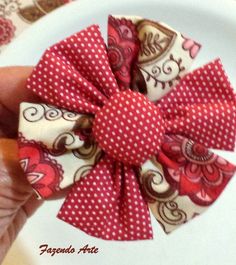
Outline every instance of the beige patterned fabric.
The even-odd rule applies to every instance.
[[[101,149],[93,142],[89,141],[88,137],[88,131],[91,125],[92,117],[88,115],[78,114],[54,107],[49,105],[43,104],[22,103],[20,111],[23,114],[19,124],[21,139],[29,139],[33,140],[30,144],[38,145],[39,151],[42,155],[42,150],[50,150],[47,154],[46,160],[51,161],[55,164],[60,165],[60,175],[66,175],[67,177],[61,177],[58,183],[57,190],[62,189],[67,187],[86,175],[102,154]],[[35,183],[42,177],[40,173],[28,174],[28,179],[31,183]],[[22,167],[26,169],[29,165],[28,158],[21,161]],[[43,161],[42,156],[37,163],[39,164]],[[80,133],[76,133],[79,129]],[[41,197],[39,193],[37,197]],[[38,144],[34,141],[36,140]]]
[[[140,180],[145,190],[153,200],[149,200],[149,207],[152,213],[156,219],[160,224],[165,232],[169,233],[188,221],[199,215],[208,209],[209,207],[199,205],[195,203],[186,195],[179,195],[179,191],[173,189],[166,179],[163,171],[163,167],[159,164],[153,156],[153,159],[146,162],[142,167]]]
[[[6,48],[9,43],[23,31],[33,23],[43,16],[66,3],[70,2],[72,0],[0,0],[0,53]]]
[[[150,101],[155,101],[161,98],[170,91],[172,86],[176,84],[186,73],[191,66],[194,59],[202,46],[198,43],[185,37],[179,32],[162,22],[157,23],[140,17],[129,17],[137,26],[138,36],[140,43],[140,49],[138,59],[138,68],[144,79],[146,84],[146,94]]]

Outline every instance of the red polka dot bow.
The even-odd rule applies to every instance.
[[[109,16],[107,48],[104,43],[98,27],[94,25],[58,43],[47,50],[29,78],[27,86],[43,99],[43,104],[22,103],[20,113],[19,138],[19,153],[21,165],[29,181],[39,197],[46,197],[70,185],[73,185],[58,215],[63,220],[93,236],[110,240],[135,240],[153,238],[148,207],[167,233],[206,210],[218,197],[235,172],[235,166],[207,149],[212,148],[234,151],[236,128],[236,97],[219,59],[212,62],[186,75],[186,73],[200,48],[199,44],[185,37],[165,24],[136,17],[122,18]]]

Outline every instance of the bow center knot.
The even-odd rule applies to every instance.
[[[93,134],[100,147],[109,155],[115,159],[126,164],[140,165],[157,152],[161,145],[165,130],[165,124],[160,111],[158,107],[151,102],[143,95],[138,92],[134,92],[129,90],[128,90],[114,94],[109,100],[96,114],[93,126]]]

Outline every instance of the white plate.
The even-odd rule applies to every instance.
[[[69,264],[92,265],[139,265],[143,264],[154,265],[236,265],[236,206],[235,199],[236,177],[230,183],[218,201],[203,215],[167,236],[154,219],[152,220],[155,239],[151,241],[128,242],[112,242],[100,240],[89,236],[57,219],[56,215],[63,200],[46,202],[28,222],[20,234],[2,265],[60,265]],[[19,65],[36,64],[45,48],[59,40],[93,23],[97,23],[101,26],[104,37],[106,34],[107,14],[133,14],[165,22],[176,29],[202,43],[203,47],[193,67],[201,65],[216,57],[220,57],[235,88],[236,85],[236,1],[207,0],[203,1],[183,0],[170,0],[166,1],[154,0],[121,0],[114,2],[110,0],[79,0],[60,9],[36,23],[11,44],[0,56],[0,65]],[[48,255],[39,256],[39,248],[40,244],[47,244],[52,247],[67,247],[71,245],[77,249],[87,244],[100,248],[98,254],[62,255],[56,255],[52,257]],[[236,164],[236,154],[221,152],[224,156]]]

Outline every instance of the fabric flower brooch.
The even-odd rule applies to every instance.
[[[218,197],[235,172],[236,167],[207,148],[212,148],[233,151],[235,142],[236,126],[236,97],[219,59],[213,61],[189,74],[186,73],[200,48],[199,44],[185,37],[165,24],[136,17],[109,17],[108,26],[108,42],[107,47],[96,24],[48,48],[28,80],[27,87],[42,98],[43,104],[22,103],[20,113],[19,138],[19,150],[20,162],[29,182],[40,198],[45,198],[70,185],[73,185],[61,208],[58,217],[93,236],[109,240],[132,240],[151,239],[153,235],[150,221],[149,208],[167,233],[206,210]]]

